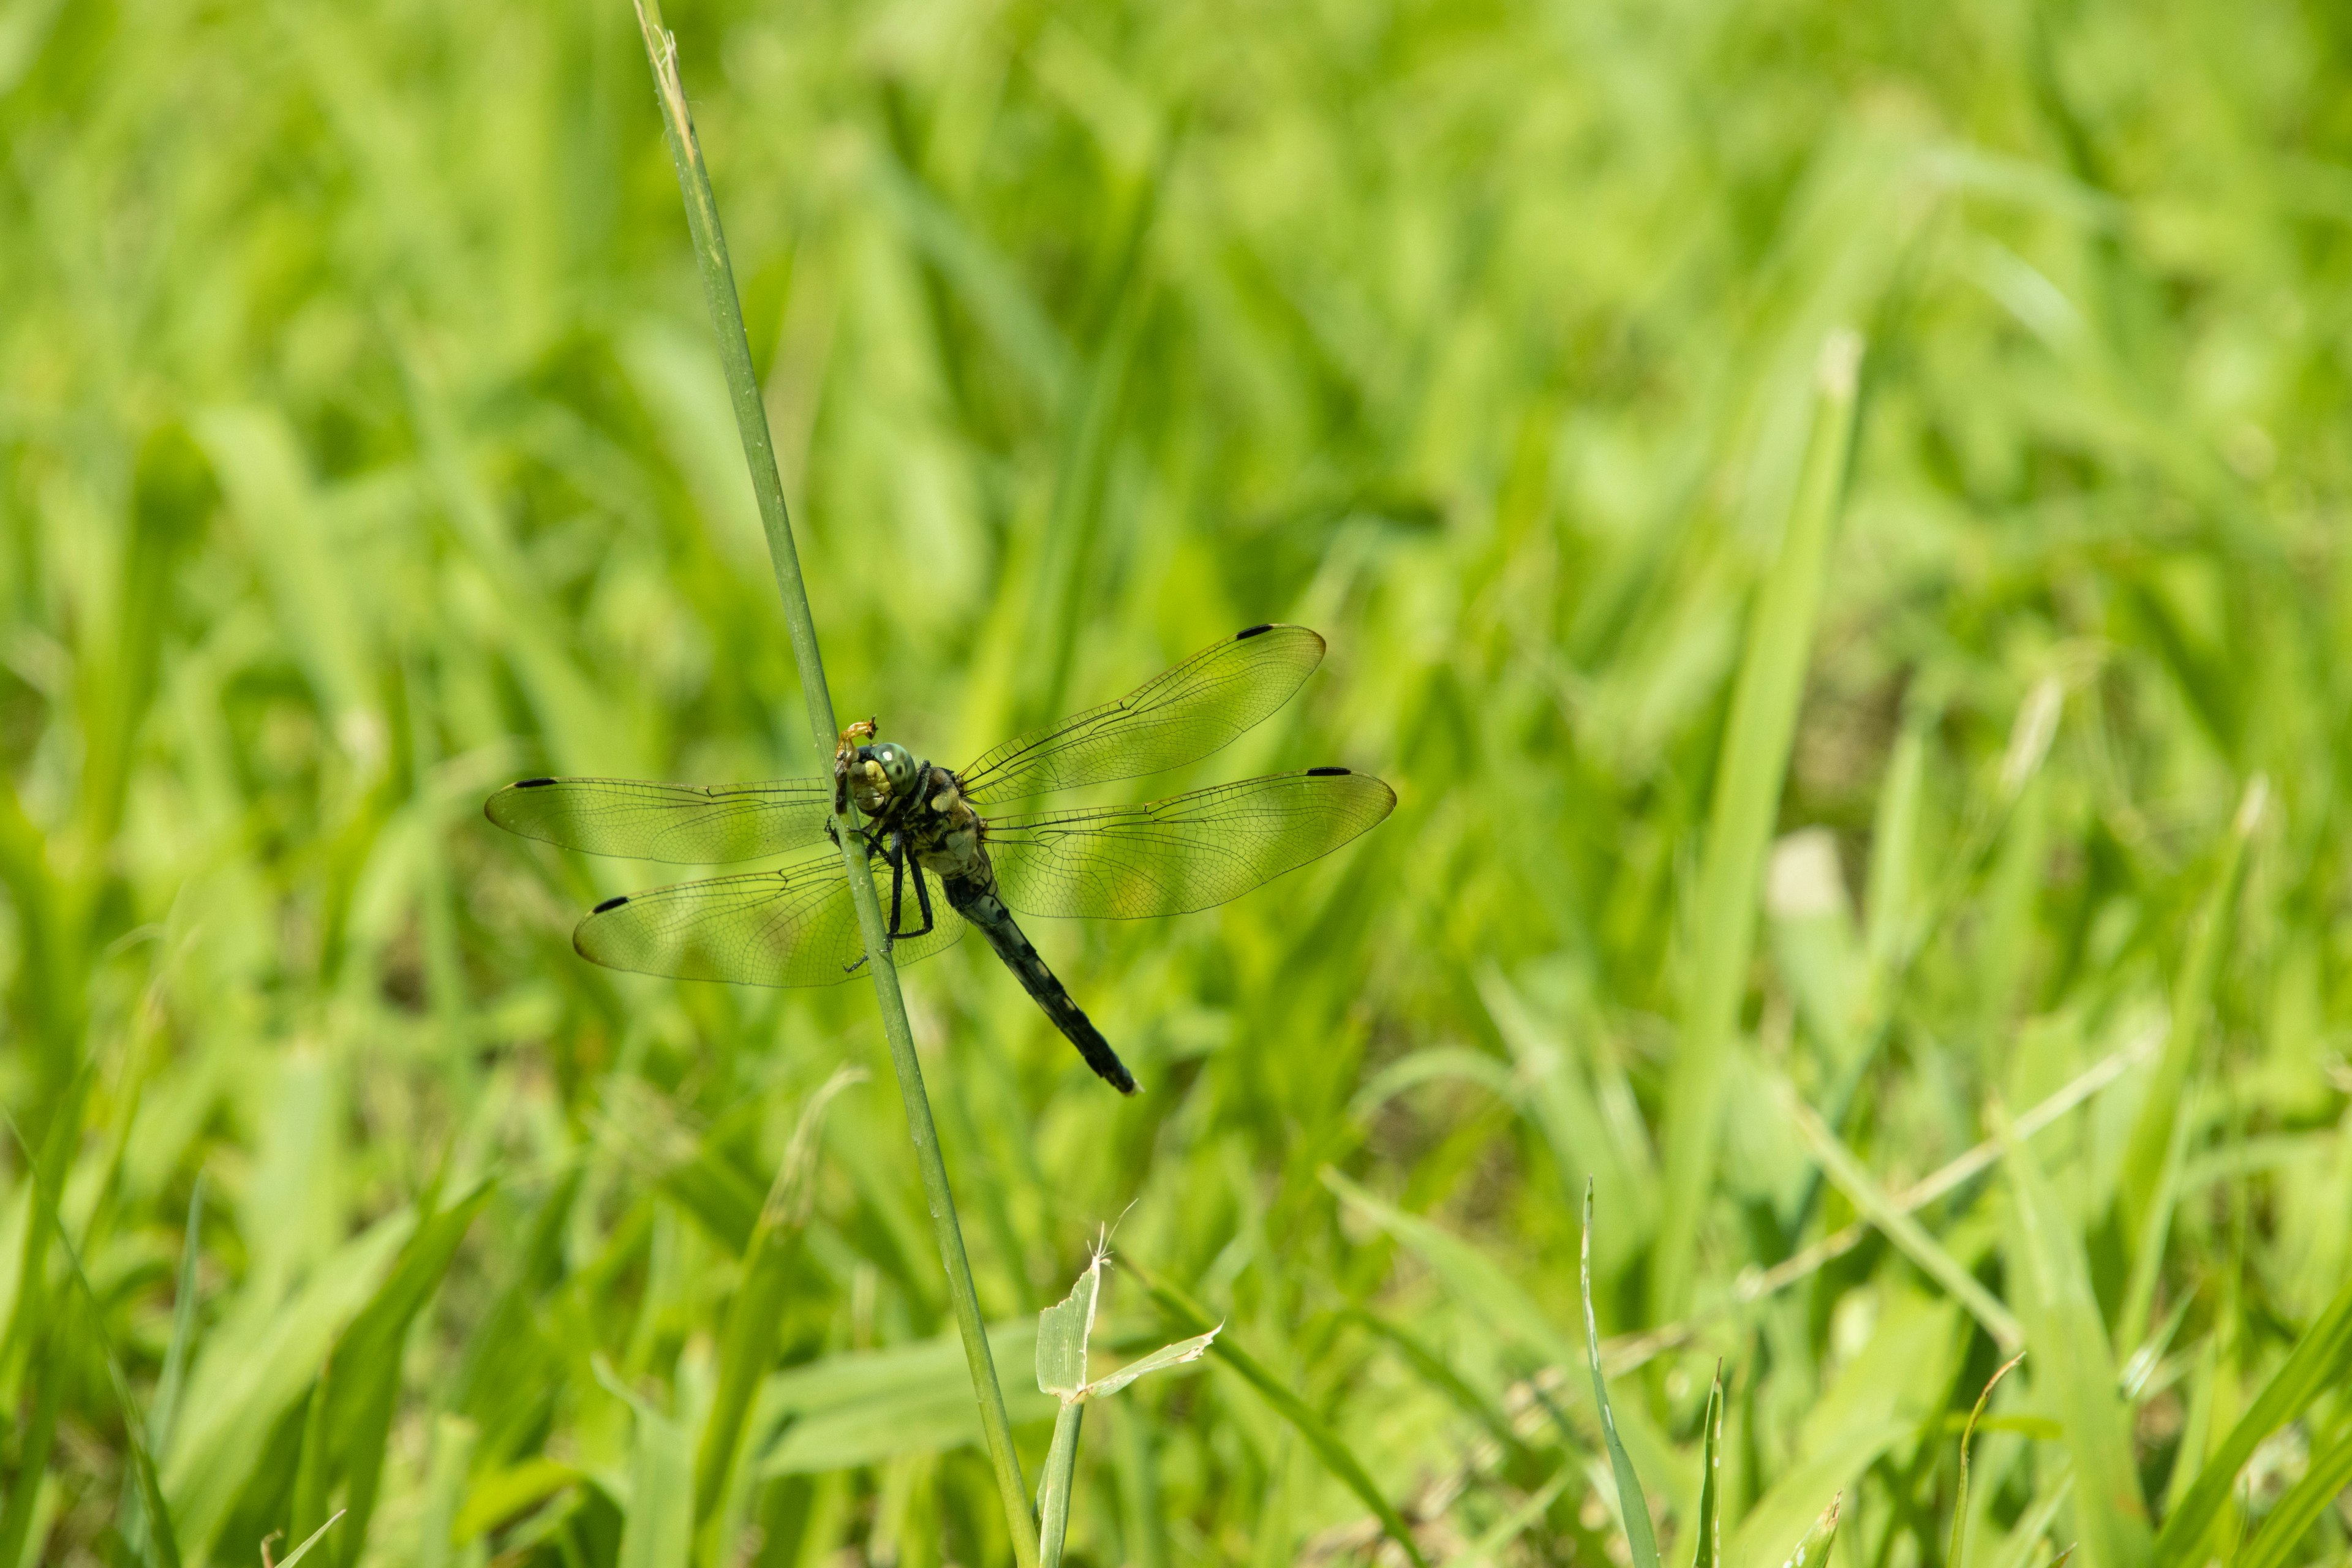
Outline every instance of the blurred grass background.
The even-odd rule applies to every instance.
[[[1360,846],[1213,915],[1032,933],[1148,1089],[1118,1102],[976,948],[908,973],[919,1036],[1032,1478],[1046,1431],[1023,1337],[1114,1218],[1122,1252],[1197,1299],[1347,1443],[1436,1561],[1596,1562],[1624,1546],[1576,1361],[1577,1201],[1596,1176],[1595,1292],[1629,1445],[1685,1561],[1708,1374],[1728,1367],[1723,1498],[1732,1561],[1774,1563],[1836,1489],[1854,1562],[1942,1563],[1956,1495],[1956,1427],[2014,1333],[2032,1345],[1973,1452],[1971,1563],[2187,1561],[2344,1562],[2351,1402],[2322,1384],[2184,1542],[2159,1526],[2352,1268],[2344,757],[2352,446],[2352,19],[2329,5],[1445,4],[1057,7],[1027,0],[672,8],[763,376],[839,707],[951,763],[1258,619],[1315,625],[1333,653],[1293,708],[1190,780],[1333,761],[1384,775],[1403,804]],[[478,816],[489,787],[540,771],[726,780],[816,771],[632,19],[624,5],[9,0],[0,10],[0,752],[6,1201],[0,1207],[0,1561],[254,1563],[347,1509],[308,1563],[986,1563],[1006,1551],[890,1086],[851,1084],[824,1119],[803,1228],[757,1225],[811,1094],[844,1063],[880,1068],[870,998],[686,986],[592,970],[567,948],[577,911],[659,875],[506,841]],[[1102,1565],[1348,1561],[1376,1550],[1371,1517],[1276,1406],[1221,1365],[1137,1385],[1087,1427],[1072,1559]],[[1786,773],[1742,774],[1727,727],[1744,651],[1784,633],[1753,614],[1797,492],[1822,342],[1841,325],[1868,338],[1846,506],[1829,540]],[[1763,1293],[1758,1280],[1857,1215],[1825,1156],[1899,1190],[2102,1062],[2114,1080],[1916,1217]],[[732,1464],[708,1458],[737,1300],[760,1280],[773,1346]],[[1707,822],[1730,791],[1774,822],[1771,855],[1709,872]],[[1112,1275],[1105,1321],[1128,1354],[1170,1335],[1133,1274]],[[1694,1058],[1695,996],[1734,1010]]]

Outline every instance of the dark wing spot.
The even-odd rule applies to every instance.
[[[1274,623],[1263,623],[1244,629],[1236,634],[1234,640],[1244,640],[1265,633],[1274,629]]]
[[[630,901],[627,895],[611,898],[594,906],[592,913],[600,914],[620,907]]]
[[[1349,776],[1352,770],[1343,766],[1318,766],[1307,770],[1307,776],[1318,777]]]
[[[553,778],[546,777],[538,777],[520,781],[512,787],[519,788],[533,788],[551,785],[559,782]]]

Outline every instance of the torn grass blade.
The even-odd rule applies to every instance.
[[[1200,1361],[1222,1331],[1223,1324],[1150,1352],[1102,1378],[1089,1381],[1087,1376],[1088,1347],[1099,1298],[1101,1275],[1110,1258],[1107,1247],[1098,1247],[1065,1300],[1041,1312],[1035,1354],[1039,1391],[1055,1396],[1065,1406],[1110,1396],[1150,1373]]]
[[[1035,1353],[1036,1374],[1039,1389],[1068,1405],[1081,1399],[1087,1384],[1087,1349],[1097,1306],[1103,1255],[1098,1251],[1075,1283],[1069,1295],[1061,1302],[1040,1312]]]

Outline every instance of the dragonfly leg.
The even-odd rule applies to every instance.
[[[900,933],[910,938],[929,934],[935,928],[935,918],[925,876],[919,863],[913,867],[911,873],[915,887],[922,924],[918,931]]]
[[[900,932],[904,883],[908,858],[904,835],[893,834],[887,855],[892,872],[892,880],[889,918],[886,931],[885,952],[888,952]]]

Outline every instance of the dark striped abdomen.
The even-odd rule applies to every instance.
[[[951,875],[942,879],[949,904],[975,926],[1042,1009],[1076,1047],[1089,1068],[1125,1095],[1136,1092],[1136,1082],[1104,1037],[1075,1002],[1014,921],[992,885]]]

